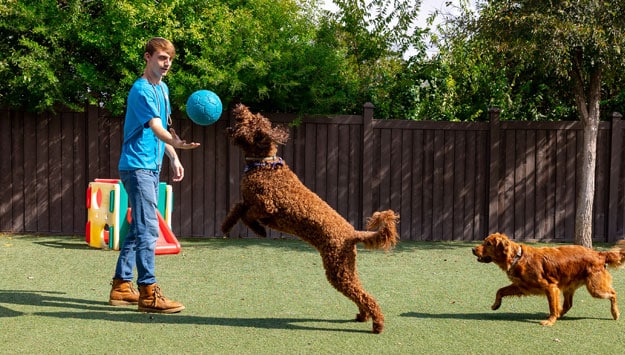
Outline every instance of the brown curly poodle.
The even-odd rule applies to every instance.
[[[384,316],[376,300],[362,288],[356,269],[357,243],[362,242],[366,248],[388,250],[396,244],[398,239],[396,228],[399,216],[390,210],[374,213],[367,223],[367,231],[357,231],[329,205],[304,185],[280,157],[276,157],[278,144],[284,144],[288,138],[288,130],[282,127],[273,127],[268,119],[259,114],[252,114],[246,106],[239,104],[233,110],[235,121],[234,127],[228,128],[228,132],[235,145],[239,146],[244,153],[247,163],[240,187],[241,201],[232,207],[222,225],[222,231],[227,234],[239,219],[259,236],[266,237],[265,226],[286,233],[297,236],[309,243],[320,252],[328,281],[340,292],[357,304],[359,311],[356,317],[356,321],[365,322],[371,317],[373,321],[373,333],[382,333],[384,325]]]

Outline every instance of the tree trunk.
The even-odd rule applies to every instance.
[[[592,230],[593,206],[595,191],[596,148],[597,144],[598,120],[591,119],[583,121],[583,147],[578,168],[580,178],[577,188],[575,224],[575,244],[581,245],[592,248]]]
[[[588,93],[584,89],[584,75],[582,69],[581,56],[573,60],[573,71],[575,98],[583,128],[583,145],[578,164],[578,171],[579,181],[577,187],[574,240],[576,244],[592,248],[593,214],[593,206],[595,191],[595,179],[597,140],[600,114],[599,105],[600,100],[601,68],[596,66],[588,76]]]

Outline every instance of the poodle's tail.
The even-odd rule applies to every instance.
[[[389,250],[397,244],[399,238],[397,234],[396,225],[399,220],[399,215],[391,210],[385,210],[387,211],[376,212],[368,219],[366,227],[369,231],[363,231],[357,232],[357,240],[363,243],[366,249],[378,249]]]
[[[616,268],[620,268],[625,266],[625,240],[620,240],[612,249],[603,253],[606,258],[605,262],[608,266]]]

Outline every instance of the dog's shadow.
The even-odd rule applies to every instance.
[[[547,313],[520,313],[500,312],[478,313],[439,313],[408,312],[400,314],[403,317],[410,317],[428,319],[450,319],[467,320],[490,321],[513,321],[527,323],[535,323],[537,324],[546,319],[548,315]],[[558,322],[570,320],[591,319],[601,319],[603,318],[571,317],[566,315],[562,318],[558,319]]]
[[[169,324],[187,324],[211,326],[242,327],[268,329],[297,330],[307,330],[361,333],[370,333],[370,324],[363,323],[363,329],[352,329],[318,325],[322,324],[340,324],[356,323],[356,320],[335,319],[291,318],[271,317],[261,318],[196,316],[183,313],[171,315],[140,313],[131,307],[114,307],[105,302],[65,297],[63,292],[51,291],[9,290],[0,290],[0,318],[19,317],[26,313],[13,310],[5,306],[9,304],[32,306],[36,307],[36,311],[28,314],[40,316],[67,319],[100,320],[115,322]],[[42,310],[42,308],[62,308],[75,310],[67,311]]]

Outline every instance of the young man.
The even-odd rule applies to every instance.
[[[118,168],[123,183],[128,195],[132,219],[128,233],[120,250],[111,289],[109,303],[113,305],[123,305],[138,304],[139,311],[161,313],[177,313],[186,308],[181,303],[165,298],[156,282],[155,271],[155,248],[159,230],[157,215],[158,189],[160,171],[164,153],[169,157],[174,181],[181,181],[184,176],[184,169],[174,149],[193,149],[198,147],[199,143],[188,143],[180,138],[173,129],[167,130],[167,126],[170,122],[171,109],[168,86],[160,80],[170,70],[175,54],[175,49],[172,43],[165,38],[155,37],[148,41],[144,52],[145,67],[142,77],[136,80],[128,96],[124,128],[124,139]],[[136,266],[137,272],[138,293],[133,286],[133,270]]]

